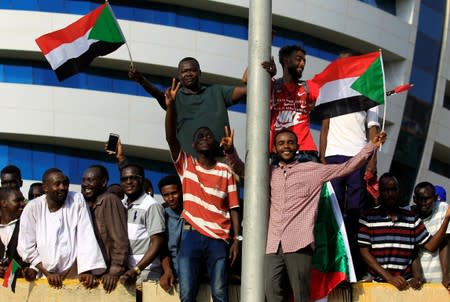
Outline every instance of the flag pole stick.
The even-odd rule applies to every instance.
[[[132,57],[130,48],[127,40],[124,35],[122,30],[119,24],[118,25],[118,27],[121,33],[123,38],[124,38],[125,44],[127,48],[128,53],[130,61],[130,66],[133,67],[134,67],[134,65]],[[118,22],[117,18],[114,13],[110,5],[108,0],[105,0],[106,5],[107,5],[111,12],[113,16],[115,21],[118,23]]]
[[[386,110],[387,104],[386,99],[387,101],[386,94],[386,89],[385,76],[383,60],[382,54],[382,50],[380,48],[379,50],[381,62],[381,66],[383,79],[383,88],[384,106],[384,111],[383,116],[382,127],[381,132],[384,132],[385,128],[386,115],[387,109]],[[382,145],[380,145],[379,149],[381,152],[382,146]]]
[[[381,62],[381,66],[383,78],[383,89],[384,105],[384,109],[383,118],[382,127],[381,131],[383,132],[385,129],[385,124],[387,108],[386,88],[385,77],[384,67],[382,54],[382,50],[380,48],[379,50]]]

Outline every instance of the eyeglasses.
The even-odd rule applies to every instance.
[[[142,176],[138,175],[129,175],[131,176],[126,176],[120,177],[120,181],[122,182],[126,182],[130,180],[131,181],[137,181],[142,179]]]

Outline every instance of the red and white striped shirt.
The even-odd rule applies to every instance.
[[[230,209],[239,207],[239,200],[235,180],[231,171],[228,165],[218,162],[212,169],[207,169],[201,166],[196,159],[182,151],[174,163],[177,171],[182,181],[183,197],[183,209],[182,217],[199,232],[204,235],[212,238],[228,240],[230,236],[231,222]]]

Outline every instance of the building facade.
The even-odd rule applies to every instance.
[[[120,134],[126,155],[145,166],[146,174],[154,184],[163,176],[173,171],[164,134],[164,113],[155,100],[126,76],[130,62],[126,46],[105,57],[96,59],[89,70],[59,83],[34,41],[41,34],[62,28],[100,5],[103,1],[59,0],[0,0],[0,111],[0,166],[15,164],[21,168],[26,184],[38,180],[47,168],[57,166],[67,173],[76,191],[80,183],[83,170],[92,163],[105,164],[111,174],[111,182],[118,182],[118,170],[115,162],[104,153],[103,146],[110,132]],[[383,49],[388,89],[410,81],[416,85],[410,92],[389,97],[387,101],[386,128],[389,139],[380,151],[378,167],[379,174],[392,169],[409,190],[417,180],[426,180],[443,185],[449,189],[450,165],[450,69],[448,39],[448,6],[446,0],[283,0],[274,0],[272,24],[276,32],[273,42],[272,52],[275,58],[281,45],[300,44],[307,51],[307,64],[303,76],[306,80],[319,72],[344,49],[364,53]],[[248,61],[247,25],[249,0],[205,0],[187,1],[173,0],[157,1],[117,0],[110,3],[127,39],[135,66],[162,90],[169,85],[181,58],[191,56],[200,60],[203,84],[216,83],[238,85]],[[231,125],[236,129],[236,145],[240,154],[245,154],[245,102],[229,108]],[[317,144],[320,125],[313,125],[314,136]],[[282,69],[278,63],[279,76]]]

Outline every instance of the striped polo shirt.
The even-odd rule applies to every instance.
[[[128,259],[129,268],[134,267],[143,257],[149,248],[151,236],[165,232],[165,219],[163,206],[157,201],[147,194],[143,193],[137,200],[128,205],[127,218],[128,237],[130,248],[130,253]],[[158,280],[161,273],[161,267],[159,257],[156,257],[154,261],[143,270],[140,276],[143,280]]]
[[[369,247],[370,252],[381,266],[395,276],[399,275],[407,278],[411,278],[411,264],[417,252],[418,247],[428,242],[431,237],[421,219],[411,211],[403,209],[398,209],[397,221],[392,221],[391,217],[386,214],[382,208],[379,206],[364,212],[360,217],[359,223],[358,242],[361,247]],[[369,268],[369,273],[376,277],[375,280],[379,281],[383,281],[376,273]]]
[[[442,282],[442,272],[440,259],[439,254],[439,249],[433,253],[432,253],[422,248],[419,251],[419,256],[422,269],[424,277],[427,282]],[[425,225],[429,233],[433,235],[438,231],[445,217],[448,207],[447,202],[436,202],[433,207],[432,213],[428,218],[423,218],[423,222]],[[445,233],[450,234],[450,225]]]
[[[208,237],[219,239],[228,240],[230,236],[231,222],[230,209],[239,207],[239,202],[235,179],[228,165],[218,162],[212,169],[207,169],[201,166],[196,159],[182,151],[181,151],[174,164],[177,171],[182,181],[183,195],[183,209],[182,217],[199,232]]]

